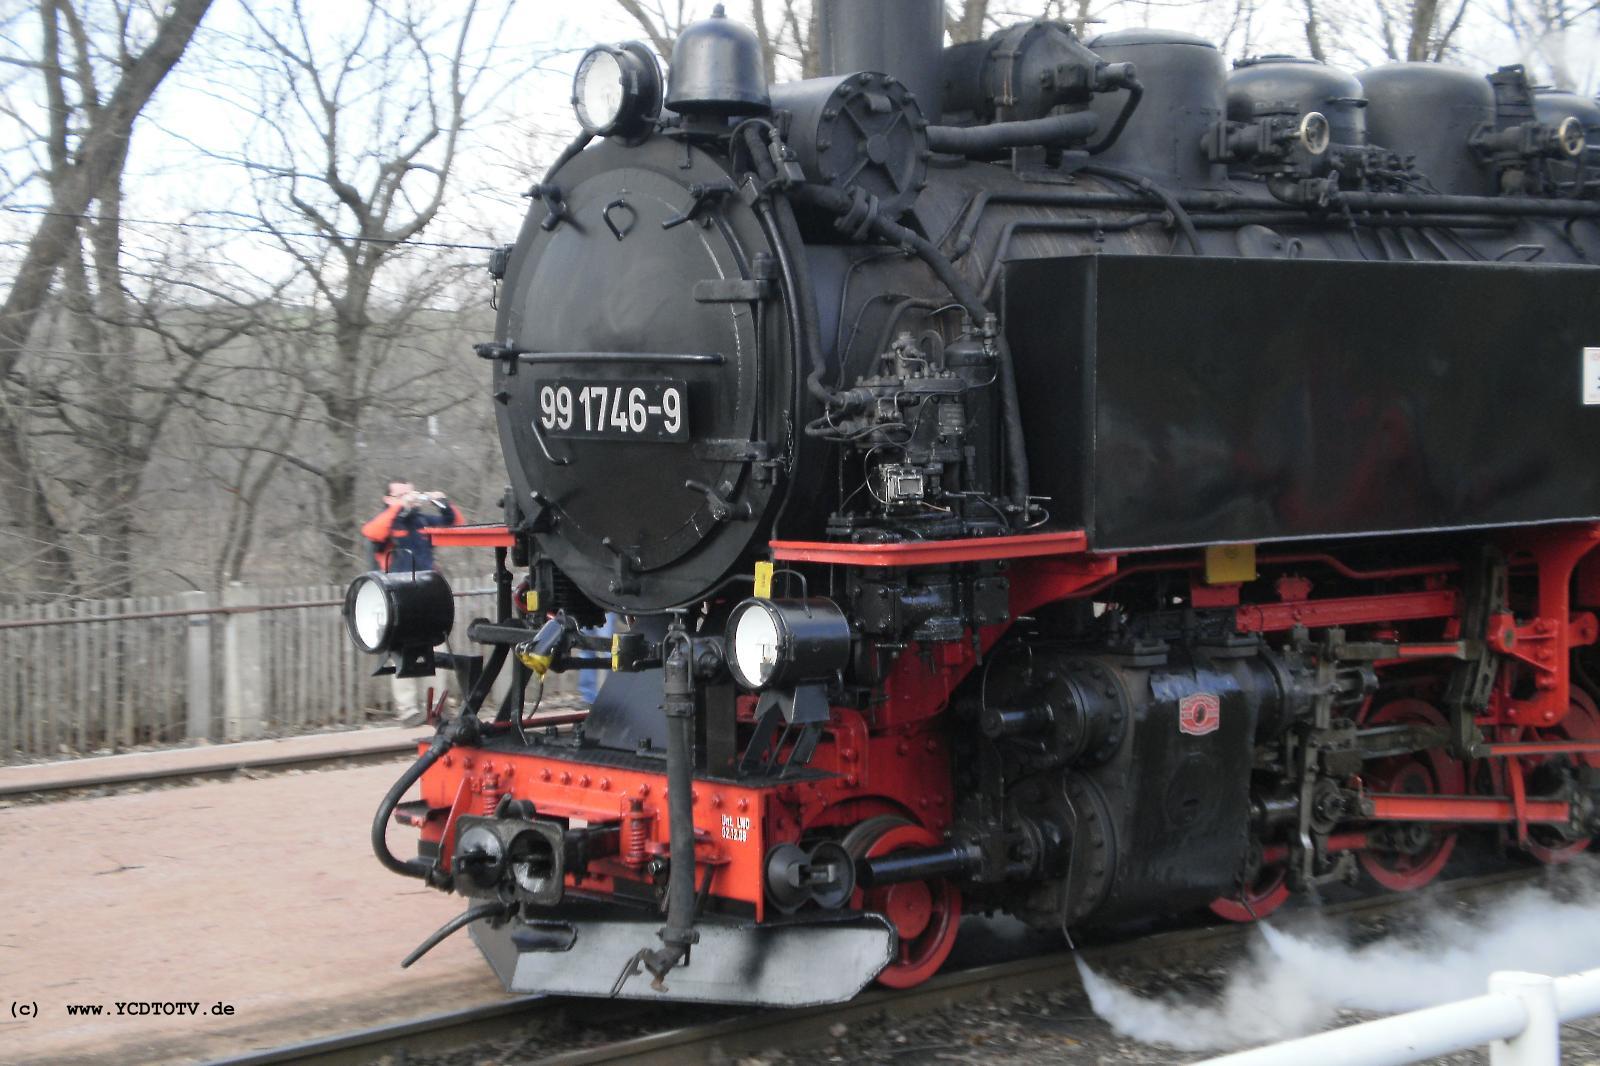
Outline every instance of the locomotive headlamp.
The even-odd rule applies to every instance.
[[[660,112],[662,97],[662,78],[654,54],[641,42],[627,42],[617,46],[601,45],[593,47],[581,58],[574,78],[572,100],[577,119],[586,132],[598,136],[633,138],[648,133]]]
[[[750,598],[733,609],[726,631],[727,662],[736,681],[747,689],[758,690],[826,680],[846,666],[850,656],[852,641],[851,627],[842,610],[829,599],[777,600]]]
[[[427,653],[430,660],[430,669],[415,670],[424,674],[431,671],[431,649],[444,642],[454,623],[454,599],[448,582],[435,570],[404,573],[369,572],[355,579],[347,590],[343,607],[343,617],[351,639],[361,650],[373,654],[402,653],[401,676]]]

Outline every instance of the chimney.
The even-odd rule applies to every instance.
[[[892,76],[904,83],[915,95],[923,113],[930,123],[940,120],[940,83],[944,30],[944,5],[942,0],[817,0],[820,6],[819,34],[821,51],[820,64],[822,74],[843,75],[863,71],[878,71]]]

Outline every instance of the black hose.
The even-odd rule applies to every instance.
[[[1188,241],[1194,254],[1199,255],[1203,254],[1197,230],[1187,211],[1176,196],[1157,183],[1142,175],[1099,164],[1089,164],[1081,167],[1081,172],[1126,184],[1157,198],[1173,216],[1174,221]]]
[[[929,147],[932,151],[967,156],[982,156],[1012,148],[1036,146],[1061,147],[1084,140],[1096,131],[1099,121],[1096,113],[1084,111],[1053,115],[1037,119],[995,123],[974,127],[928,126],[926,132]]]
[[[593,139],[594,133],[583,132],[568,144],[548,169],[543,180],[543,184],[548,184],[558,170],[584,150]]]
[[[817,304],[810,270],[795,260],[796,250],[805,248],[791,205],[783,197],[775,197],[770,201],[758,199],[755,204],[756,213],[776,257],[789,314],[791,334],[798,350],[800,368],[810,368],[805,377],[806,389],[815,397],[826,404],[833,394],[823,383],[824,368],[817,322]],[[776,178],[776,169],[761,138],[760,125],[752,122],[743,126],[743,135],[757,176],[764,184]]]
[[[1091,156],[1102,154],[1116,143],[1128,122],[1139,105],[1144,92],[1142,84],[1135,78],[1130,76],[1126,83],[1129,95],[1112,126],[1101,140],[1087,149]]]
[[[404,795],[429,768],[454,745],[453,736],[442,729],[434,738],[427,752],[421,755],[398,779],[381,801],[372,823],[371,840],[374,853],[381,864],[394,873],[431,882],[435,880],[436,864],[419,859],[401,860],[389,850],[386,837],[387,828],[394,810]]]
[[[402,960],[401,969],[408,968],[444,940],[460,929],[480,919],[506,916],[513,905],[502,902],[492,902],[475,906],[448,921],[427,938]]]

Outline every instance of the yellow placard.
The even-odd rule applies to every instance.
[[[1254,580],[1257,576],[1256,561],[1256,546],[1252,544],[1209,545],[1204,551],[1204,578],[1207,585],[1238,584]]]
[[[771,599],[774,564],[769,561],[757,561],[754,567],[754,589],[753,594],[756,598]]]

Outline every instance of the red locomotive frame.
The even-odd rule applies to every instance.
[[[776,561],[883,569],[998,561],[1008,567],[1012,621],[1060,600],[1094,596],[1134,573],[1157,571],[1189,575],[1195,605],[1232,607],[1239,634],[1352,626],[1395,645],[1378,669],[1459,659],[1471,640],[1483,640],[1499,657],[1499,674],[1487,710],[1476,722],[1486,740],[1468,766],[1446,761],[1434,780],[1461,783],[1459,794],[1432,791],[1398,770],[1390,781],[1352,781],[1364,799],[1358,820],[1368,828],[1331,835],[1328,851],[1356,851],[1379,882],[1396,889],[1416,888],[1439,873],[1454,841],[1448,834],[1414,864],[1372,859],[1368,832],[1389,822],[1443,826],[1499,825],[1520,845],[1545,861],[1562,862],[1587,847],[1587,838],[1550,843],[1532,836],[1537,826],[1574,824],[1569,802],[1529,797],[1526,779],[1542,762],[1565,754],[1600,770],[1600,711],[1572,682],[1571,652],[1596,641],[1600,626],[1591,608],[1600,604],[1600,524],[1509,531],[1502,545],[1516,573],[1536,578],[1535,609],[1521,617],[1498,611],[1483,634],[1463,633],[1463,595],[1456,561],[1361,571],[1324,552],[1261,553],[1255,564],[1268,570],[1321,565],[1352,581],[1411,583],[1419,588],[1316,599],[1306,579],[1287,576],[1276,584],[1278,602],[1241,604],[1240,584],[1207,585],[1197,552],[1153,558],[1090,554],[1082,531],[881,546],[779,540],[770,546]],[[762,861],[771,846],[818,827],[855,825],[877,818],[898,818],[873,846],[880,850],[935,845],[952,820],[956,803],[946,739],[933,725],[956,689],[1011,627],[1009,622],[979,628],[973,639],[907,648],[898,656],[870,713],[835,707],[810,766],[824,776],[802,782],[696,780],[693,798],[696,865],[709,869],[708,896],[763,921],[770,915]],[[422,780],[422,804],[406,812],[448,869],[454,823],[464,814],[491,814],[504,796],[531,800],[541,812],[591,825],[617,823],[620,848],[566,883],[572,894],[609,896],[621,881],[642,881],[644,867],[668,854],[666,774],[588,765],[540,755],[467,750],[446,754]],[[900,934],[900,958],[879,979],[898,986],[916,983],[936,971],[953,944],[961,897],[947,883],[916,882],[857,892],[856,905],[886,913]],[[1213,908],[1230,919],[1262,918],[1289,895],[1281,879],[1269,878],[1240,900],[1220,899]],[[507,547],[513,538],[502,526],[435,530],[436,544]],[[1398,641],[1397,623],[1430,619],[1441,639]],[[1286,848],[1270,845],[1261,856],[1268,867],[1284,859]],[[750,722],[755,698],[741,698],[738,718]]]

